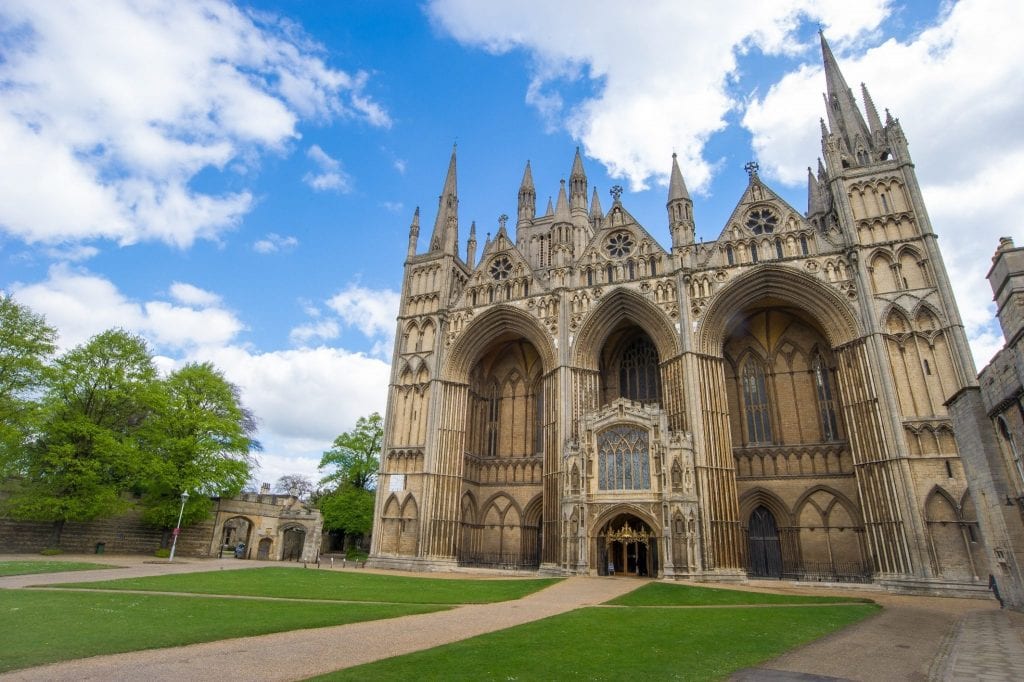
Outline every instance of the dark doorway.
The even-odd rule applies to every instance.
[[[289,561],[299,561],[302,557],[306,534],[305,529],[296,527],[285,530],[283,538],[283,549],[282,560]]]
[[[614,518],[598,536],[598,571],[600,575],[620,575],[642,577],[656,577],[658,570],[657,547],[657,538],[645,522],[627,513]]]
[[[771,512],[763,506],[759,506],[752,512],[749,523],[748,536],[749,559],[748,572],[750,576],[780,578],[782,573],[782,563],[778,529],[776,521]]]
[[[270,557],[270,551],[272,540],[268,538],[262,538],[258,545],[257,560],[268,560]]]

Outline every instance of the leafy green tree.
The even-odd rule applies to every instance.
[[[318,500],[324,519],[324,527],[330,530],[336,530],[352,536],[368,535],[372,527],[375,483],[380,464],[380,453],[383,437],[383,420],[377,412],[358,419],[355,428],[338,436],[333,443],[334,447],[323,454],[319,468],[330,471],[320,481],[327,488]]]
[[[45,322],[44,318],[7,295],[0,294],[0,479],[5,476],[25,441],[38,425],[40,388],[48,376],[48,361],[55,349],[56,331]]]
[[[250,477],[253,460],[251,453],[261,448],[255,439],[256,421],[252,414],[241,405],[238,388],[226,380],[222,373],[209,363],[190,363],[173,372],[159,384],[160,392],[158,404],[143,430],[142,439],[151,457],[142,481],[144,520],[154,526],[168,528],[176,526],[181,506],[181,493],[186,490],[189,494],[182,519],[182,527],[206,519],[211,507],[210,496],[230,497],[238,494]]]
[[[332,449],[324,452],[319,466],[319,470],[334,468],[320,480],[323,485],[336,488],[347,486],[369,490],[375,489],[376,476],[380,465],[380,453],[383,436],[383,421],[379,413],[373,413],[367,417],[360,417],[352,430],[341,434],[334,440]]]
[[[56,362],[42,402],[42,417],[35,437],[13,459],[12,472],[19,480],[4,506],[13,518],[52,521],[57,544],[65,521],[84,521],[121,512],[129,506],[123,495],[133,488],[147,465],[146,453],[140,448],[139,431],[159,404],[159,384],[152,358],[144,340],[121,330],[108,330],[64,354]]]

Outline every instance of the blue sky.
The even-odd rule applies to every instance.
[[[756,158],[763,178],[798,209],[806,209],[806,167],[819,157],[822,78],[816,31],[823,26],[851,86],[866,82],[879,109],[889,108],[902,121],[977,360],[982,365],[1001,342],[984,276],[999,235],[1023,236],[1016,212],[1024,163],[1024,44],[1012,32],[1024,19],[1018,2],[967,0],[956,3],[823,0],[652,2],[627,10],[621,2],[364,2],[262,1],[249,3],[7,0],[0,9],[0,289],[47,316],[68,348],[113,325],[145,335],[165,370],[188,360],[212,360],[242,389],[245,401],[261,420],[261,481],[292,472],[315,476],[320,453],[359,416],[383,408],[409,221],[419,205],[428,234],[451,148],[458,143],[461,239],[475,220],[480,245],[503,213],[514,215],[523,166],[530,159],[541,211],[581,147],[589,180],[607,207],[612,184],[625,186],[624,205],[666,244],[665,188],[672,152],[677,152],[695,203],[698,237],[715,240],[747,181],[742,165]]]

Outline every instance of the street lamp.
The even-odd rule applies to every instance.
[[[169,556],[169,563],[173,562],[175,554],[177,539],[180,534],[184,508],[189,496],[187,491],[183,491],[181,495],[181,507],[178,520],[177,525],[173,532],[173,540],[171,550]]]

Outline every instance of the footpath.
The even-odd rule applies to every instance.
[[[90,680],[145,679],[149,682],[165,680],[221,680],[230,679],[297,680],[356,665],[429,648],[551,616],[585,606],[600,604],[638,587],[636,579],[573,577],[519,600],[494,604],[460,606],[448,611],[384,620],[75,660],[0,675],[0,680]],[[731,679],[740,681],[915,680],[1024,680],[1024,614],[999,610],[994,601],[901,596],[873,590],[819,588],[769,581],[754,581],[741,589],[869,597],[885,607],[878,615],[755,667],[737,672]],[[63,582],[89,581],[197,571],[237,569],[269,564],[229,559],[185,559],[174,564],[156,563],[136,557],[108,556],[103,561],[123,568],[0,578],[0,589]],[[457,573],[434,577],[462,578],[470,574]]]

